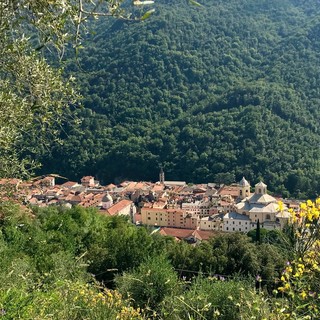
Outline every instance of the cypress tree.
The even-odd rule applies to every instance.
[[[256,242],[260,244],[261,244],[261,234],[260,227],[260,223],[259,218],[257,222],[256,235]]]

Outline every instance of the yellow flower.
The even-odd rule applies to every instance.
[[[318,219],[320,214],[319,209],[313,208],[312,211],[314,218],[314,219]]]
[[[284,209],[284,206],[282,201],[278,201],[278,209],[281,213]]]
[[[286,271],[290,273],[292,273],[292,271],[293,271],[291,266],[290,266],[286,268]]]
[[[313,202],[311,200],[307,200],[307,206],[312,207],[314,206]]]
[[[312,212],[309,211],[309,209],[306,216],[307,218],[307,220],[312,221],[313,219]]]
[[[307,210],[307,206],[306,203],[301,203],[300,205],[300,209],[303,210]]]
[[[305,291],[302,291],[300,294],[301,298],[304,300],[306,298],[307,294]]]

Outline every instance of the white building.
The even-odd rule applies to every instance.
[[[247,232],[251,230],[251,222],[248,216],[234,212],[229,212],[231,213],[226,213],[223,218],[223,231],[230,232]]]
[[[102,204],[102,208],[105,209],[109,209],[113,204],[113,200],[110,194],[108,193],[110,192],[107,192],[102,199],[101,204]]]

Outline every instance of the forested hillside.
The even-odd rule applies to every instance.
[[[203,1],[202,6],[193,6],[184,0],[171,1],[159,0],[151,8],[157,9],[151,18],[141,22],[112,20],[95,22],[79,53],[78,60],[72,59],[66,61],[66,70],[78,79],[85,107],[78,113],[83,122],[77,127],[66,125],[63,145],[53,145],[50,155],[45,157],[43,171],[63,173],[70,178],[78,178],[84,174],[91,174],[106,182],[128,179],[157,180],[160,165],[164,167],[167,179],[181,179],[191,182],[206,182],[213,181],[229,183],[237,180],[243,176],[254,182],[261,178],[267,183],[270,189],[286,196],[312,196],[320,191],[319,155],[320,91],[320,3],[315,1],[277,0],[233,0],[227,1],[213,0]]]

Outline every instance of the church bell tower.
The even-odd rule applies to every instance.
[[[165,179],[165,175],[162,167],[161,167],[159,175],[159,180],[160,184],[164,184]]]

